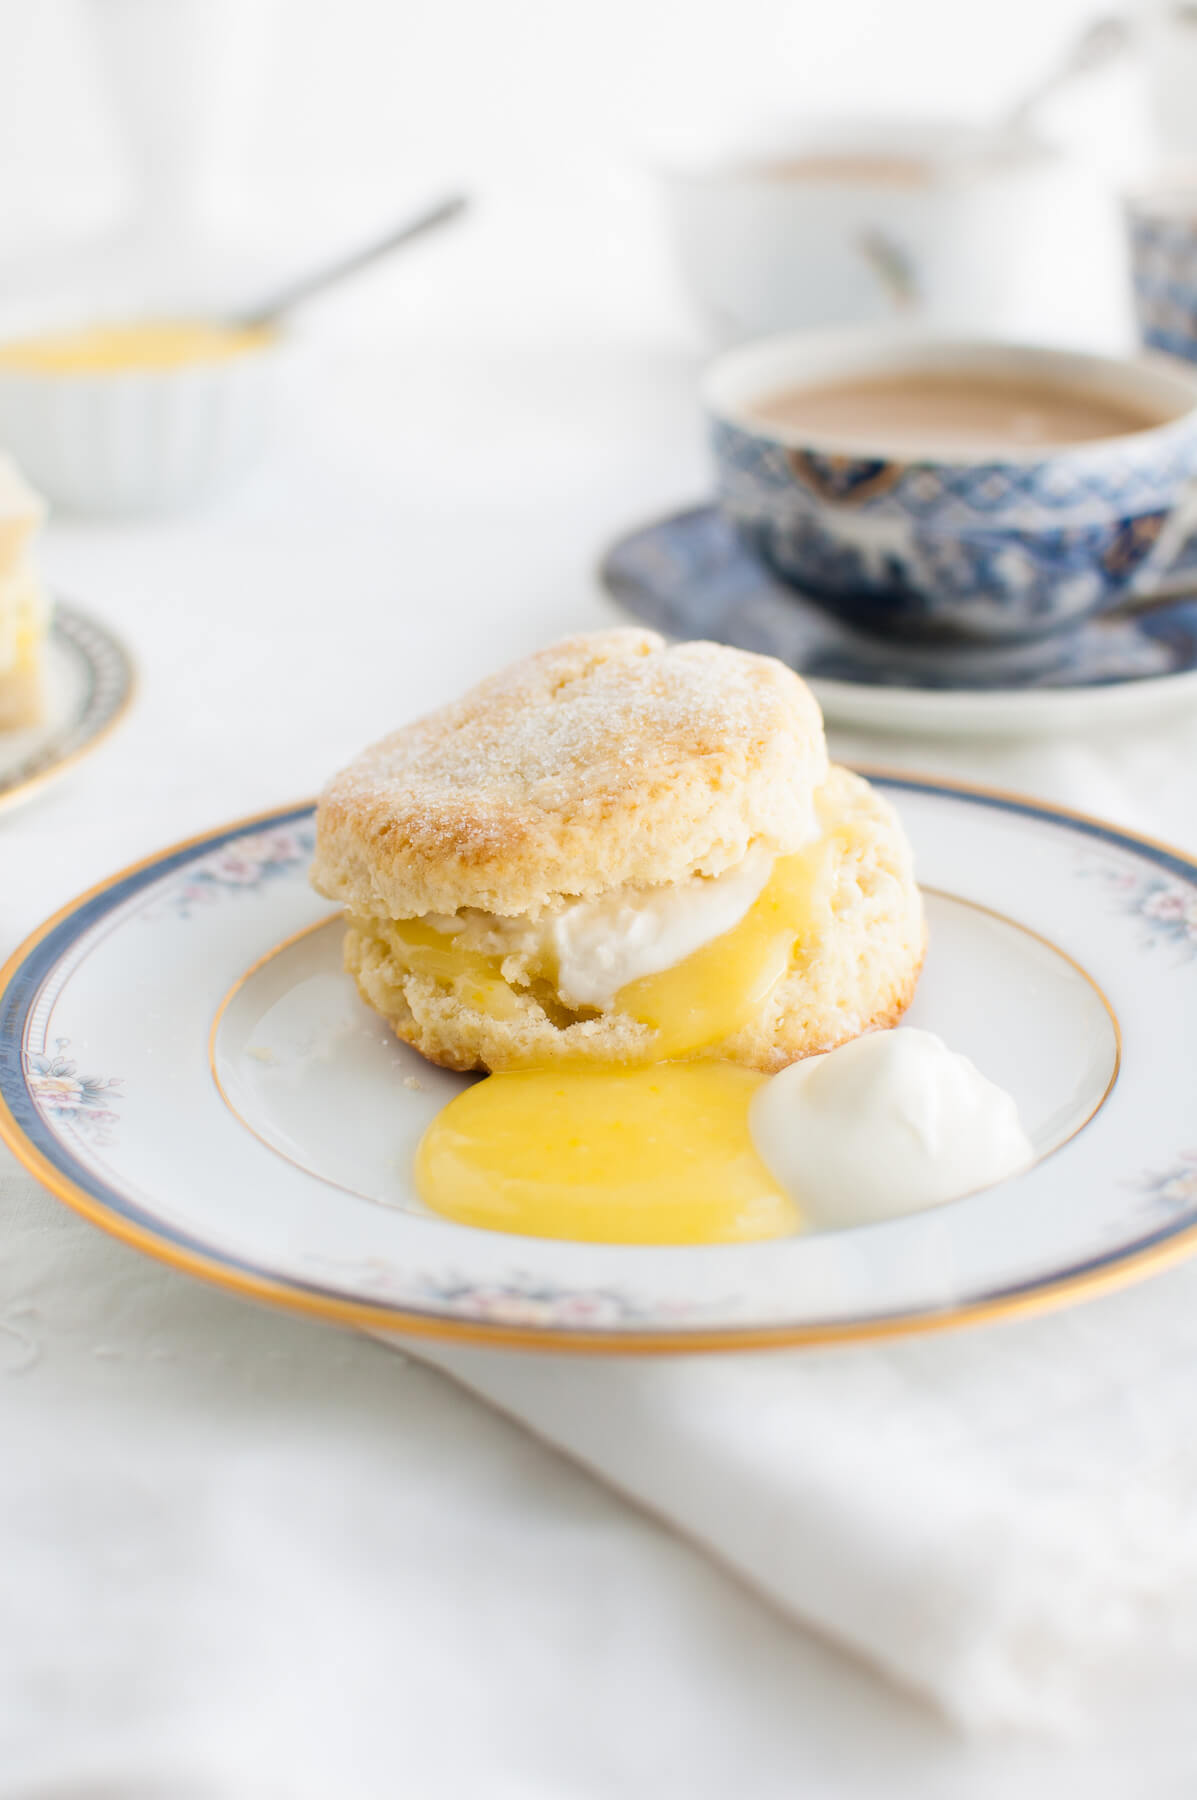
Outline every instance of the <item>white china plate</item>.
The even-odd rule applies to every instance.
[[[93,750],[122,717],[132,700],[135,682],[132,660],[122,644],[98,621],[66,603],[58,602],[49,631],[46,660],[46,717],[38,726],[14,731],[0,731],[0,810],[25,799],[41,785],[63,773],[83,755]]]
[[[928,899],[932,947],[910,1020],[938,1032],[1014,1093],[1041,1160],[1025,1176],[944,1207],[866,1228],[729,1247],[648,1247],[578,1244],[491,1233],[442,1221],[423,1210],[410,1185],[410,1156],[426,1122],[466,1079],[433,1068],[389,1036],[340,971],[336,916],[306,883],[313,822],[309,805],[233,825],[124,871],[53,917],[8,962],[0,995],[0,1134],[44,1184],[102,1226],[166,1261],[253,1295],[369,1326],[509,1344],[616,1350],[682,1350],[849,1339],[957,1323],[1072,1299],[1147,1272],[1197,1245],[1197,1134],[1191,1097],[1197,1030],[1197,861],[1106,825],[1010,795],[879,773],[911,836]]]

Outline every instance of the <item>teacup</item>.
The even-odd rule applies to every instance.
[[[1074,626],[1154,581],[1169,567],[1192,530],[1190,484],[1197,471],[1197,374],[1168,358],[1125,359],[1020,345],[947,338],[891,327],[802,332],[759,341],[718,357],[704,379],[720,505],[773,572],[846,619],[871,631],[996,643],[1026,641]],[[846,434],[762,417],[761,406],[787,391],[915,380],[923,375],[944,392],[960,382],[1069,395],[1096,417],[1130,421],[1127,429],[1072,442],[917,442],[883,422]]]
[[[1059,158],[1032,138],[995,134],[952,121],[813,119],[799,129],[766,131],[707,162],[673,167],[664,173],[667,228],[679,269],[716,341],[728,344],[780,329],[916,317],[925,324],[1001,332],[1024,316],[1032,273],[1042,261],[1042,217],[1046,203],[1074,205],[1056,191]]]

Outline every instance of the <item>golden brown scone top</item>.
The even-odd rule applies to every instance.
[[[625,883],[657,884],[732,867],[756,839],[782,854],[799,846],[808,834],[812,793],[826,776],[827,760],[820,709],[800,678],[776,660],[701,641],[668,646],[658,634],[637,629],[617,629],[566,638],[485,680],[459,700],[384,738],[333,779],[319,804],[313,882],[320,891],[361,913],[402,918],[474,907],[505,915],[532,914],[561,895],[588,896]]]

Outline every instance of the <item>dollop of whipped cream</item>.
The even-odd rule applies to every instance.
[[[750,1127],[758,1155],[815,1227],[838,1228],[875,1222],[944,1203],[1019,1173],[1033,1162],[1033,1149],[1020,1122],[1014,1099],[933,1033],[907,1026],[865,1035],[825,1054],[809,1057],[782,1070],[755,1093],[750,1110]]]

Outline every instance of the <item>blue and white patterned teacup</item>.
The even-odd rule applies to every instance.
[[[1130,196],[1125,204],[1135,309],[1141,341],[1149,348],[1197,362],[1197,186],[1175,191],[1164,190]]]
[[[791,334],[746,345],[719,358],[705,377],[704,400],[710,418],[720,504],[763,560],[781,577],[853,623],[874,631],[999,643],[1030,639],[1068,628],[1158,581],[1190,533],[1197,460],[1197,374],[1163,358],[1136,360],[930,336],[902,328],[864,328]],[[789,387],[921,370],[956,371],[1077,388],[1117,399],[1163,421],[1122,435],[1066,445],[906,454],[880,430],[865,452],[760,420],[752,404]]]

